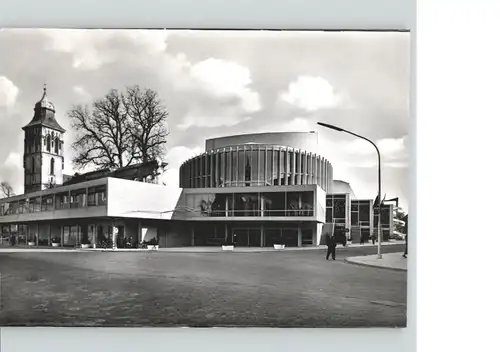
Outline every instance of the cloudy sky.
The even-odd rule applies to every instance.
[[[345,134],[323,129],[316,125],[317,120],[335,124],[376,141],[382,153],[382,191],[389,197],[399,196],[405,209],[408,202],[408,157],[410,42],[409,33],[333,32],[200,31],[23,30],[0,30],[0,180],[10,182],[18,193],[22,192],[23,174],[22,166],[23,136],[21,128],[32,119],[34,105],[41,97],[44,83],[55,107],[57,120],[67,129],[66,145],[71,144],[73,138],[66,112],[74,104],[86,104],[110,90],[135,84],[157,90],[169,109],[169,129],[171,133],[165,158],[170,165],[165,180],[171,188],[178,188],[178,168],[183,161],[203,151],[205,139],[224,135],[273,131],[319,131],[322,154],[332,162],[335,178],[349,181],[358,198],[374,198],[377,191],[376,153],[371,145]],[[66,147],[66,159],[71,159],[71,149]],[[68,162],[64,173],[74,173]]]

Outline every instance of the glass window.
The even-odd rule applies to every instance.
[[[307,180],[306,167],[307,165],[306,156],[304,152],[302,155],[301,153],[301,174],[302,172],[301,184],[307,184]]]
[[[234,216],[234,197],[232,193],[228,194],[226,194],[226,196],[227,212],[228,216]]]
[[[197,188],[197,178],[199,170],[198,159],[199,158],[195,157],[192,162],[192,170],[193,176],[192,174],[193,182],[193,187]]]
[[[316,176],[316,184],[321,185],[321,181],[320,168],[321,160],[318,155],[316,158],[315,172]]]
[[[326,199],[326,206],[329,207],[333,207],[333,198],[332,196],[328,196],[327,194]]]
[[[369,202],[360,202],[359,205],[359,221],[364,221],[362,222],[370,221],[370,206]]]
[[[234,216],[260,216],[260,205],[259,198],[257,193],[251,193],[249,194],[234,194]]]
[[[232,175],[231,167],[232,161],[231,157],[232,159],[231,153],[230,151],[226,151],[225,154],[225,173],[224,184],[225,186],[229,186],[231,181]]]
[[[265,183],[265,150],[259,150],[258,153],[258,170],[257,177],[254,178],[254,174],[253,172],[254,170],[252,169],[252,177],[253,181],[257,180],[257,185],[261,186],[266,184]],[[252,161],[252,166],[253,168],[254,163]]]
[[[382,209],[382,225],[385,227],[390,225],[390,208],[386,206],[383,206]]]
[[[279,153],[279,171],[280,185],[284,185],[285,183],[285,179],[284,181],[286,171],[285,168],[286,151],[284,150],[280,150]]]
[[[313,216],[313,210],[314,196],[313,192],[289,192],[286,194],[287,212],[287,216]]]
[[[272,181],[272,185],[279,185],[279,150],[273,150],[273,162]]]
[[[301,208],[301,192],[289,192],[286,194],[287,212],[287,216],[300,216],[302,215]]]
[[[259,153],[256,149],[251,151],[247,151],[247,156],[250,156],[249,159],[248,167],[245,171],[245,178],[247,185],[250,185],[255,186],[259,184]]]
[[[308,192],[302,192],[302,207],[303,215],[306,216],[313,216],[314,210],[314,192],[310,191]]]
[[[327,207],[326,210],[326,223],[333,223],[333,208],[329,207]]]
[[[212,187],[212,165],[213,161],[212,160],[213,155],[214,154],[210,153],[206,155],[207,163],[207,170],[206,175],[207,173],[207,178],[205,186],[208,187]]]
[[[17,201],[12,201],[14,202],[5,203],[5,207],[4,212],[5,215],[10,215],[17,214],[19,210],[19,205]]]
[[[29,211],[32,212],[40,212],[41,210],[41,201],[40,197],[36,197],[34,198],[30,198],[29,201]]]
[[[215,172],[214,179],[214,183],[215,183],[214,187],[220,187],[221,183],[222,176],[221,171],[221,155],[219,151],[217,151],[215,155],[215,159],[214,172]]]
[[[286,203],[285,200],[285,192],[274,192],[272,193],[262,193],[261,195],[263,199],[264,205],[264,216],[285,216]]]
[[[346,201],[345,197],[335,197],[334,200],[334,215],[333,215],[335,219],[345,219],[346,215]]]
[[[212,216],[213,210],[213,205],[216,199],[216,194],[191,194],[187,196],[191,198],[191,200],[189,203],[190,207],[198,214],[204,216]]]
[[[250,168],[250,164],[249,155],[245,155],[245,154],[244,150],[240,149],[238,152],[238,173],[237,184],[238,186],[242,186],[246,185],[246,181],[248,174],[247,176],[247,171],[250,171],[249,166]]]
[[[216,170],[216,154],[212,153],[210,156],[210,187],[216,187],[217,185],[216,176],[215,178]]]
[[[89,206],[104,205],[106,204],[106,186],[101,186],[97,187],[89,188],[88,191],[87,205]]]
[[[86,190],[84,189],[78,189],[80,190],[75,190],[71,191],[70,200],[70,207],[73,208],[80,208],[86,206],[85,198],[86,194]]]
[[[27,213],[28,213],[29,209],[29,205],[27,200],[25,199],[21,200],[19,200],[19,207],[18,211],[20,214]]]
[[[300,151],[296,151],[295,154],[295,169],[296,167],[295,184],[297,185],[301,185],[301,174],[300,176],[301,170],[301,166]]]
[[[232,160],[231,171],[232,169],[231,178],[231,185],[233,186],[237,185],[238,179],[238,156],[237,151],[233,151],[231,152],[232,156]]]
[[[358,213],[357,212],[353,212],[352,214],[351,212],[351,225],[354,226],[358,226],[359,221],[358,217]]]
[[[50,163],[50,175],[54,175],[55,167],[55,162],[54,158],[51,158]]]
[[[201,171],[200,175],[204,177],[207,173],[207,169],[206,167],[207,161],[207,156],[208,155],[204,154],[200,157]]]
[[[69,208],[69,196],[67,192],[63,193],[56,194],[56,209],[64,209]]]
[[[302,229],[302,246],[308,246],[313,245],[313,230],[311,229]]]
[[[218,217],[225,217],[226,215],[226,202],[227,194],[216,194],[212,204],[211,206],[211,210],[212,212],[211,216]]]
[[[273,185],[273,151],[271,150],[266,150],[266,185]]]

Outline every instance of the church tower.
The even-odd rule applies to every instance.
[[[61,127],[55,118],[55,109],[53,104],[48,101],[46,87],[44,87],[42,99],[35,104],[34,115],[29,124],[23,127],[25,133],[24,146],[24,193],[28,193],[42,190],[53,187],[57,185],[62,185],[63,181],[64,157],[64,138],[65,129]]]

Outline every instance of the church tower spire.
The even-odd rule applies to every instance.
[[[42,98],[35,104],[34,111],[34,115],[29,124],[23,127],[25,133],[24,148],[24,169],[25,181],[24,183],[25,193],[33,192],[63,184],[64,155],[63,150],[65,129],[60,126],[55,117],[55,107],[48,99],[46,83],[44,84]]]

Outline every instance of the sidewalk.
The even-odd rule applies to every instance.
[[[350,257],[346,258],[345,262],[358,265],[365,266],[374,267],[392,270],[401,271],[407,271],[407,259],[402,256],[403,252],[399,253],[387,253],[383,254],[382,259],[378,259],[377,255],[373,255]]]
[[[229,252],[242,253],[274,252],[277,251],[297,251],[320,250],[326,250],[327,247],[324,244],[319,246],[295,247],[286,247],[282,250],[277,250],[272,247],[235,247],[233,251]],[[208,253],[223,252],[221,246],[203,247],[190,247],[174,247],[160,248],[159,251],[168,252],[197,253]],[[364,247],[376,247],[377,244],[374,245],[370,243],[368,244],[348,244],[347,247],[340,245],[337,246],[337,250],[344,250],[349,248]],[[402,245],[406,242],[402,241],[392,241],[388,242],[383,242],[382,247],[386,246],[395,245]]]
[[[0,253],[10,253],[31,251],[34,252],[61,252],[74,251],[93,252],[97,251],[128,252],[139,252],[154,251],[180,253],[213,253],[224,252],[220,246],[204,247],[195,247],[191,246],[181,247],[175,247],[159,248],[158,250],[136,249],[130,249],[120,248],[116,249],[106,248],[87,248],[89,249],[73,248],[47,247],[38,247],[8,246],[4,247],[0,246]],[[264,252],[289,251],[326,250],[326,246],[322,245],[320,246],[294,247],[287,247],[283,250],[277,250],[272,247],[235,247],[234,250],[229,252],[238,253],[255,253]],[[362,245],[358,243],[354,244],[349,244],[345,247],[341,245],[337,245],[337,251],[342,251],[350,248],[365,247],[376,247],[378,243],[372,244],[371,242]],[[392,241],[388,242],[383,242],[382,247],[394,245],[403,245],[405,241]]]

